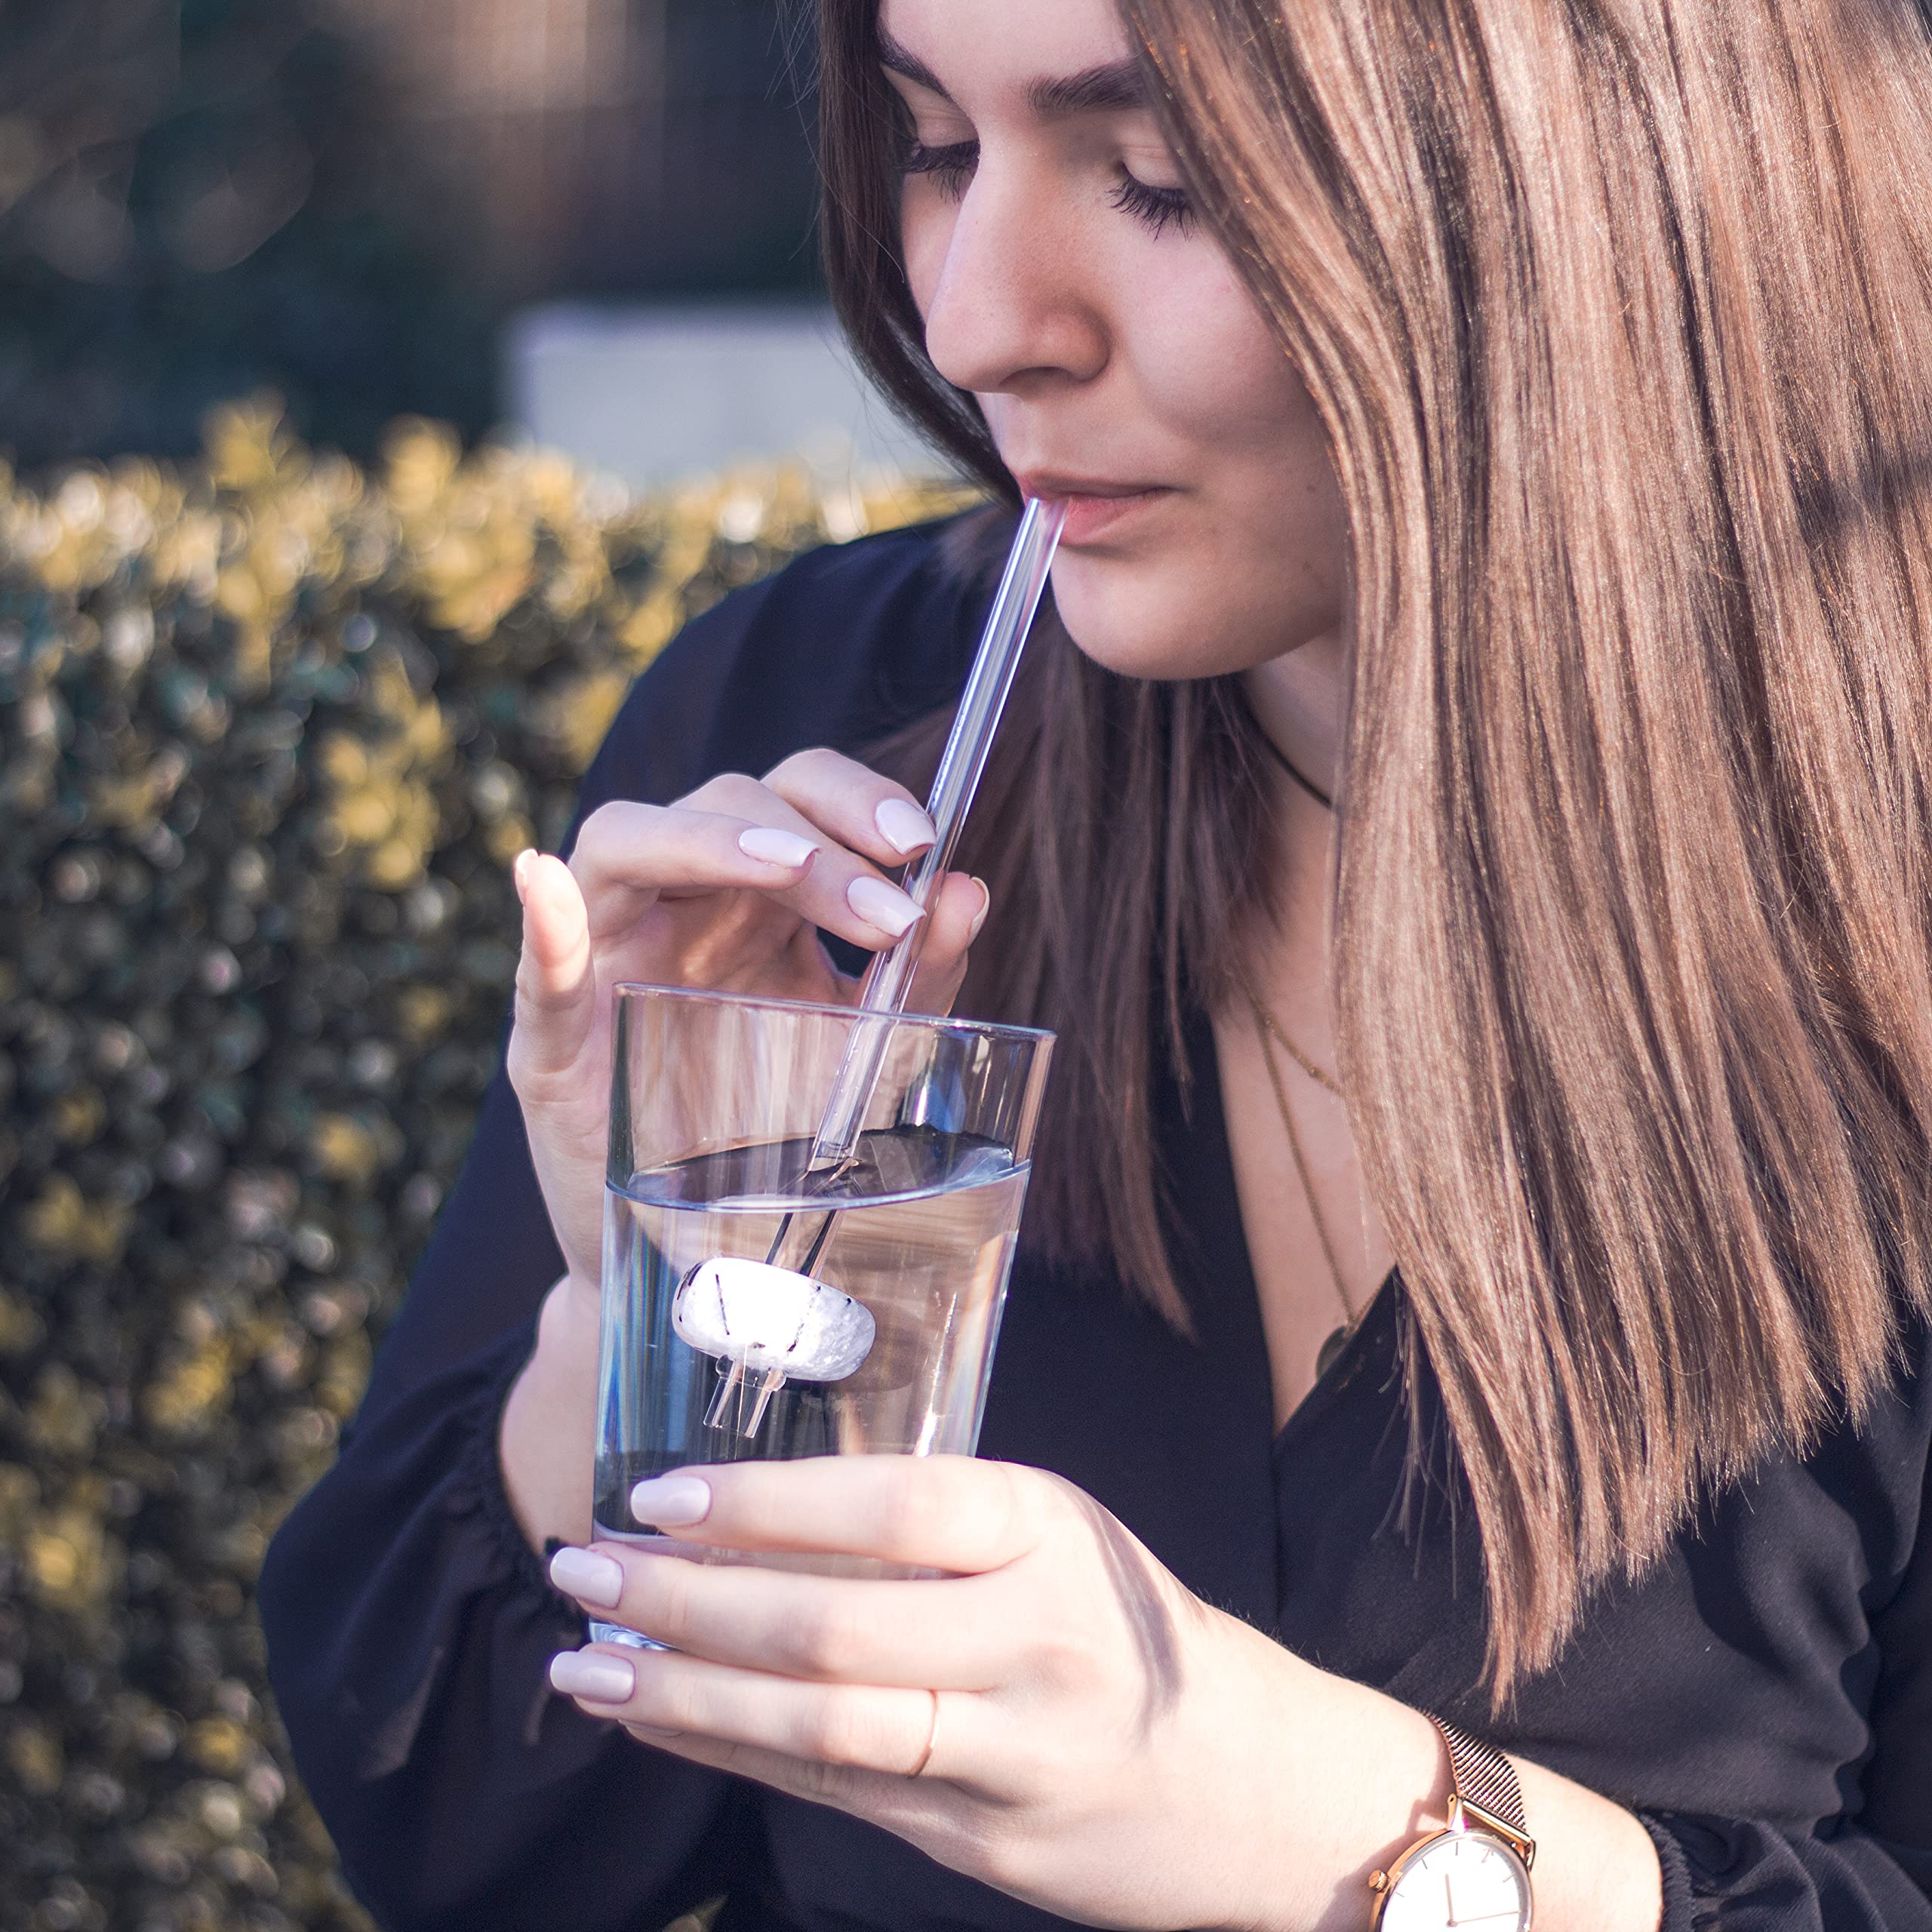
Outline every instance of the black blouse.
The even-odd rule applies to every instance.
[[[1183,1218],[1175,1232],[1199,1336],[1186,1342],[1112,1282],[1071,1279],[1022,1256],[1014,1272],[981,1453],[1060,1472],[1113,1510],[1190,1589],[1320,1664],[1454,1721],[1638,1810],[1664,1862],[1666,1927],[1932,1932],[1932,1369],[1924,1327],[1912,1327],[1906,1374],[1862,1429],[1841,1429],[1808,1460],[1778,1460],[1713,1505],[1641,1582],[1604,1592],[1565,1654],[1494,1722],[1482,1693],[1480,1566],[1453,1481],[1426,1484],[1421,1510],[1400,1509],[1404,1429],[1396,1368],[1403,1299],[1392,1280],[1343,1355],[1278,1434],[1256,1293],[1244,1244],[1208,1028],[1195,1026],[1192,1114],[1158,1095],[1162,1146]],[[275,1687],[300,1765],[357,1892],[386,1927],[651,1932],[707,1896],[731,1895],[721,1928],[1021,1928],[1064,1923],[935,1865],[900,1840],[845,1816],[657,1753],[549,1692],[548,1658],[584,1637],[580,1610],[553,1592],[509,1512],[494,1451],[500,1404],[531,1349],[539,1300],[561,1271],[512,1096],[500,1075],[485,1101],[476,1139],[334,1466],[275,1538],[260,1583]],[[981,612],[927,528],[816,552],[694,622],[639,682],[585,782],[583,809],[613,797],[666,801],[722,769],[761,771],[794,749],[820,742],[854,750],[957,691]],[[1066,1404],[1059,1370],[1078,1347],[1083,1401]]]

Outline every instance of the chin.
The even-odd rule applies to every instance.
[[[1181,680],[1229,674],[1248,669],[1277,654],[1282,647],[1277,626],[1257,625],[1251,613],[1235,609],[1194,571],[1171,572],[1118,558],[1063,550],[1054,562],[1051,580],[1056,610],[1077,648],[1091,660],[1119,675],[1155,681]]]

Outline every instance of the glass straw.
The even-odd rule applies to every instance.
[[[903,888],[928,913],[950,865],[1015,678],[1023,650],[1041,598],[1067,512],[1064,501],[1029,499],[1026,503],[934,779],[927,809],[937,835]],[[808,1173],[844,1164],[857,1145],[891,1029],[862,1023],[849,1042],[815,1139]],[[929,920],[921,918],[900,940],[875,956],[863,982],[858,1006],[861,1014],[890,1017],[905,1010]]]
[[[1042,597],[1067,511],[1063,500],[1027,500],[931,787],[928,809],[937,835],[903,888],[928,913],[948,870],[1013,685],[1023,648]],[[815,1138],[803,1182],[822,1186],[850,1161],[857,1147],[891,1037],[891,1019],[903,1011],[917,968],[929,919],[921,918],[900,940],[875,956],[862,983],[857,1022],[846,1046]],[[795,1272],[810,1275],[817,1269],[836,1217],[827,1211],[813,1228]],[[770,1397],[784,1382],[782,1371],[767,1371],[743,1434],[755,1433]],[[735,1363],[714,1401],[706,1421],[719,1426],[738,1378]],[[798,1216],[786,1215],[771,1245],[767,1263],[779,1266]]]

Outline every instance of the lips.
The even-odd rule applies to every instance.
[[[1103,533],[1112,534],[1174,494],[1169,487],[1144,482],[1092,478],[1048,470],[1016,472],[1016,478],[1027,496],[1063,501],[1067,506],[1066,521],[1061,540],[1063,547],[1077,548],[1097,540]]]

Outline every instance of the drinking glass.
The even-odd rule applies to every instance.
[[[705,1561],[747,1561],[740,1554],[681,1542],[633,1516],[629,1494],[637,1481],[683,1465],[857,1453],[971,1454],[976,1447],[1053,1038],[1036,1029],[676,988],[632,985],[618,987],[605,1217],[594,1517],[598,1536],[641,1542]],[[834,1164],[813,1151],[836,1075],[861,1054],[872,1081],[855,1144]],[[761,1553],[760,1563],[851,1576],[919,1574],[872,1559]],[[635,1632],[593,1624],[598,1638],[636,1643]]]

